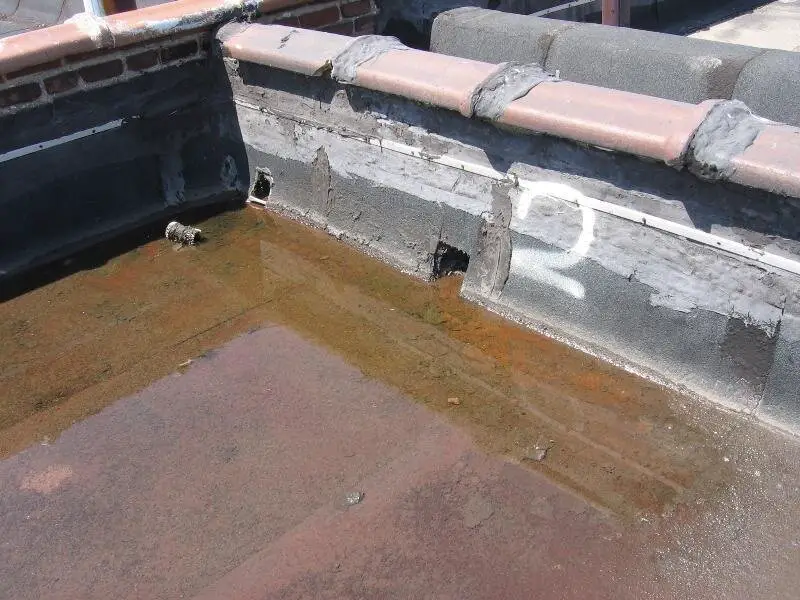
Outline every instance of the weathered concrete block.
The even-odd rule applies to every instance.
[[[789,424],[800,430],[800,386],[797,385],[800,372],[800,302],[796,301],[788,305],[784,311],[779,332],[772,369],[766,384],[763,400],[758,409],[759,416],[782,425]]]
[[[17,8],[19,3],[18,0],[0,0],[0,17],[5,17],[13,15]]]
[[[733,97],[742,101],[758,115],[777,121],[800,126],[800,53],[775,50],[771,50],[755,57],[745,65],[740,74],[733,93]]]
[[[15,35],[22,32],[26,30],[26,26],[15,22],[7,21],[0,21],[0,38],[8,36]]]
[[[502,12],[472,8],[464,8],[439,14],[434,23],[431,44],[432,51],[483,61],[497,63],[506,61],[537,62],[566,80],[693,103],[715,98],[728,99],[732,97],[740,73],[747,63],[763,53],[761,49],[631,29],[508,14]]]
[[[752,59],[762,53],[760,49],[630,29],[615,28],[591,24],[584,24],[579,27],[568,29],[558,33],[550,48],[545,67],[571,81],[692,103],[715,98],[728,99],[732,96],[737,79],[743,67]]]
[[[440,14],[434,21],[431,39],[431,50],[434,52],[493,63],[514,61],[544,65],[551,45],[557,34],[578,25],[577,24],[553,19],[542,19],[496,11],[476,8],[462,8]]]

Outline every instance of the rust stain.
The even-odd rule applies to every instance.
[[[199,224],[208,241],[200,246],[177,249],[167,240],[155,240],[94,268],[79,271],[0,305],[0,456],[6,456],[61,430],[161,377],[192,367],[188,361],[252,328],[268,323],[282,323],[337,352],[369,376],[385,381],[470,430],[483,447],[538,470],[615,514],[629,516],[669,510],[688,495],[707,493],[731,477],[720,443],[713,442],[710,430],[733,430],[736,420],[528,330],[524,330],[459,298],[460,277],[449,277],[430,284],[409,278],[322,233],[251,207],[223,214]],[[530,460],[531,451],[544,441],[549,445],[544,459]],[[456,409],[448,399],[460,399]]]

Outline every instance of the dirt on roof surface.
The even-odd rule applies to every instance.
[[[794,598],[799,578],[798,439],[770,431],[749,419],[681,396],[492,315],[458,298],[459,276],[446,277],[430,284],[407,277],[323,233],[249,207],[197,222],[207,240],[198,246],[179,246],[158,238],[104,260],[72,258],[64,274],[0,304],[0,598],[196,598],[303,598],[423,597],[452,598]]]

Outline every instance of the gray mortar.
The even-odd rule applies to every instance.
[[[477,8],[460,8],[439,14],[434,20],[431,36],[431,51],[495,64],[511,61],[522,63],[532,63],[544,66],[550,46],[557,33],[579,24],[553,19],[540,19],[495,11],[484,10]]]
[[[790,51],[770,50],[754,58],[745,65],[738,77],[732,98],[742,100],[757,114],[770,119],[800,127],[800,52]]]
[[[712,108],[693,136],[687,157],[687,166],[692,173],[706,180],[729,180],[733,172],[732,159],[744,152],[765,128],[767,121],[755,117],[744,103],[737,100],[720,102]]]
[[[222,25],[216,32],[215,39],[219,45],[223,45],[231,38],[245,31],[250,25],[246,23],[238,22],[232,22]]]
[[[473,112],[478,117],[488,119],[496,119],[500,117],[510,103],[528,94],[534,87],[543,82],[559,80],[536,64],[521,64],[512,62],[502,65],[500,69],[491,75],[473,91],[471,104]]]
[[[780,272],[770,273],[739,258],[603,213],[595,212],[592,241],[583,257],[557,272],[583,290],[575,298],[537,275],[542,270],[534,263],[520,269],[521,256],[562,256],[582,234],[581,211],[565,201],[544,196],[533,198],[526,216],[515,214],[521,204],[518,188],[505,183],[365,143],[368,138],[390,140],[422,150],[423,157],[445,156],[512,173],[525,180],[563,183],[591,197],[694,225],[731,239],[762,235],[773,244],[795,249],[800,235],[800,205],[796,201],[727,184],[704,183],[689,173],[545,136],[515,134],[476,120],[379,93],[261,67],[240,65],[231,75],[235,96],[262,109],[238,106],[239,121],[252,168],[267,167],[276,177],[275,205],[340,237],[409,273],[428,278],[431,253],[439,240],[466,252],[472,257],[462,293],[475,301],[619,363],[741,410],[780,405],[783,415],[800,400],[785,396],[800,387],[797,374],[785,375],[794,348],[782,322],[785,300],[800,283],[797,277]],[[797,385],[779,387],[779,372]],[[321,150],[327,158],[331,181],[328,187]],[[330,203],[321,202],[330,190]]]
[[[340,53],[332,61],[332,67],[331,76],[336,80],[342,83],[351,83],[355,80],[357,67],[392,50],[409,50],[397,38],[377,35],[360,36],[354,40]]]
[[[259,4],[258,0],[225,0],[216,6],[182,15],[178,18],[173,19],[146,21],[140,24],[136,37],[137,41],[178,34],[184,32],[210,28],[221,23],[237,20],[249,20],[258,14]],[[75,24],[94,40],[98,48],[114,48],[118,46],[117,34],[104,18],[83,12],[72,17],[66,21]],[[129,38],[132,34],[128,31],[124,31],[124,37]]]
[[[499,297],[506,284],[509,274],[512,251],[510,226],[512,215],[512,207],[509,185],[497,184],[492,191],[492,202],[491,211],[485,214],[481,222],[481,226],[473,257],[470,262],[469,270],[481,296],[487,297],[495,301]]]
[[[783,316],[776,346],[772,368],[766,383],[764,397],[757,412],[763,418],[781,425],[788,423],[800,423],[800,389],[797,380],[800,369],[800,302],[796,297],[792,302],[788,303]]]

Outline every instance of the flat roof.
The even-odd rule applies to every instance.
[[[778,0],[755,10],[721,22],[691,34],[690,37],[764,48],[792,51],[800,51],[800,0]]]

